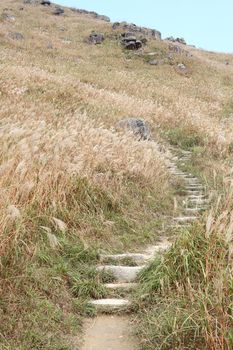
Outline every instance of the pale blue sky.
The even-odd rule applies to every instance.
[[[67,6],[81,8],[94,11],[109,16],[112,21],[126,21],[156,29],[161,31],[163,38],[172,35],[178,37],[184,37],[188,43],[193,44],[199,47],[209,50],[227,52],[233,53],[233,0],[139,0],[54,0],[56,3]]]

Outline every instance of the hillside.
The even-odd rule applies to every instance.
[[[232,315],[232,221],[233,81],[233,55],[209,52],[178,42],[160,40],[158,31],[142,30],[109,22],[105,17],[64,7],[60,14],[55,5],[41,5],[40,1],[5,0],[0,3],[0,195],[0,249],[0,348],[5,350],[54,349],[80,349],[83,319],[96,315],[89,299],[106,298],[107,292],[102,283],[113,282],[112,273],[97,272],[95,267],[99,262],[101,253],[139,252],[142,247],[156,244],[165,238],[175,243],[169,251],[155,261],[137,277],[141,288],[134,292],[131,314],[141,349],[231,349],[233,345]],[[191,226],[175,225],[173,218],[180,215],[184,201],[184,185],[183,180],[170,172],[168,163],[185,152],[191,155],[181,166],[183,172],[193,175],[204,187],[210,203]],[[124,118],[141,118],[151,127],[151,140],[140,141],[130,132],[117,131],[116,124]],[[122,43],[122,34],[132,31],[141,43],[139,49],[127,49]],[[93,33],[104,35],[98,44],[93,43]]]

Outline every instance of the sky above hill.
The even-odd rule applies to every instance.
[[[57,3],[66,6],[81,8],[94,11],[109,16],[112,21],[125,21],[139,25],[156,29],[161,31],[163,39],[168,36],[184,37],[188,43],[204,49],[209,50],[233,53],[233,44],[232,40],[233,30],[232,18],[233,8],[233,0],[162,0],[142,0],[144,1],[135,0],[53,0]]]

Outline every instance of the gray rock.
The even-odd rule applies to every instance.
[[[188,68],[185,64],[181,63],[177,64],[176,68],[177,72],[182,74],[186,75],[191,72],[189,70]]]
[[[64,14],[64,9],[60,7],[56,7],[54,11],[53,12],[54,15],[58,16]]]
[[[129,50],[136,50],[140,49],[143,45],[142,41],[137,39],[137,37],[131,32],[126,32],[121,34],[122,40],[123,41],[121,41],[125,48]]]
[[[179,42],[181,44],[186,45],[186,42],[184,38],[176,38],[176,42]]]
[[[44,6],[50,6],[51,5],[51,1],[47,0],[41,0],[40,4]]]
[[[136,42],[137,40],[138,39],[134,36],[126,36],[128,37],[123,37],[122,42],[125,43],[133,41]]]
[[[96,18],[103,21],[108,22],[110,22],[111,21],[109,17],[104,15],[101,15],[97,14]]]
[[[112,26],[113,29],[117,29],[124,28],[122,29],[127,30],[130,32],[136,33],[140,33],[145,36],[148,37],[158,40],[161,40],[161,33],[158,31],[154,29],[147,28],[138,26],[137,25],[133,23],[121,22],[114,22]]]
[[[120,27],[120,22],[114,22],[112,26],[112,27],[114,30]]]
[[[137,40],[135,44],[136,46],[137,51],[138,49],[142,48],[143,45],[141,41],[139,40]]]
[[[124,44],[125,49],[130,50],[136,50],[136,42],[135,41],[131,41]]]
[[[151,65],[156,65],[154,66],[163,65],[165,62],[165,60],[161,59],[159,60],[153,59],[155,60],[150,60],[148,63]]]
[[[186,42],[184,38],[175,38],[172,36],[169,37],[164,40],[167,40],[173,42],[177,42],[181,44],[186,45]]]
[[[175,53],[180,54],[184,53],[184,51],[180,46],[171,44],[169,46],[169,50]]]
[[[3,13],[1,16],[2,19],[7,21],[14,22],[15,20],[15,16],[12,15],[7,13]]]
[[[172,42],[175,42],[175,38],[172,36],[168,37],[164,39]]]
[[[82,14],[90,15],[95,18],[99,20],[105,21],[106,22],[110,22],[110,18],[108,16],[102,15],[99,14],[93,11],[89,11],[82,9],[74,8],[70,8],[71,11],[76,12]]]
[[[140,140],[149,140],[150,138],[150,131],[148,126],[145,122],[144,120],[135,118],[127,118],[122,120],[117,124],[117,128],[120,129],[127,129],[133,132],[134,135]]]
[[[10,38],[14,40],[23,40],[24,38],[23,34],[22,34],[18,32],[10,32],[9,35]]]
[[[185,66],[183,63],[179,63],[178,65],[177,63],[177,68],[184,71],[185,70],[187,70],[186,64]]]
[[[23,3],[26,4],[38,4],[38,0],[24,0]]]
[[[96,33],[94,32],[90,34],[89,38],[89,42],[90,42],[96,45],[97,44],[101,44],[105,39],[104,35],[101,33]]]
[[[148,41],[146,37],[141,37],[140,40],[142,43],[142,44],[146,45]]]

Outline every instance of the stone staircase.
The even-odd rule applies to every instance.
[[[129,311],[131,307],[130,294],[133,289],[137,288],[137,275],[154,259],[155,255],[163,253],[169,249],[172,243],[165,237],[155,245],[149,247],[140,253],[126,253],[110,255],[100,255],[101,265],[97,267],[97,271],[105,271],[114,276],[115,282],[106,284],[105,286],[109,292],[109,299],[90,300],[90,304],[95,307],[97,313],[109,313]],[[180,156],[167,159],[167,165],[172,175],[183,180],[185,188],[185,193],[183,205],[182,215],[174,218],[173,221],[173,227],[186,227],[196,221],[203,210],[207,209],[208,205],[208,201],[205,194],[205,188],[196,177],[179,169],[179,165],[182,166],[191,159],[191,152],[183,151]],[[126,266],[122,263],[130,261],[130,265]]]

